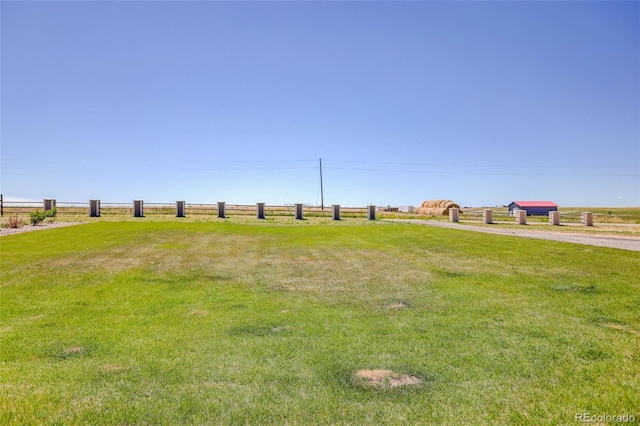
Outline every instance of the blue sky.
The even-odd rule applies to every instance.
[[[324,205],[416,205],[426,199],[451,199],[465,206],[499,206],[515,200],[551,200],[565,206],[640,206],[640,2],[5,2],[1,7],[1,190],[6,198],[36,200],[49,197],[64,201],[127,202],[134,199],[157,202],[297,203],[320,204],[318,158],[323,159]]]

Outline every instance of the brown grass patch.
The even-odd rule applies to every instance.
[[[86,352],[86,348],[78,346],[73,346],[65,349],[65,354],[68,355],[78,354]]]
[[[102,366],[102,371],[105,372],[111,373],[112,372],[119,372],[124,371],[128,369],[128,367],[120,365],[112,364],[106,364]]]
[[[604,323],[603,326],[607,328],[623,331],[627,332],[640,337],[640,332],[636,330],[630,328],[624,325],[615,323]]]
[[[407,309],[409,307],[408,304],[407,304],[403,302],[397,302],[387,306],[388,309],[395,310]]]
[[[395,388],[405,386],[414,386],[423,383],[423,380],[417,377],[406,374],[397,373],[391,370],[380,369],[372,370],[362,369],[364,370],[359,370],[352,376],[355,383],[363,386],[379,388]]]

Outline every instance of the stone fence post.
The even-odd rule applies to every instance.
[[[260,219],[265,219],[265,203],[263,202],[262,202],[257,203],[257,218]]]
[[[337,205],[332,205],[332,219],[335,220],[341,220],[340,209],[340,205],[339,205],[335,204]]]
[[[459,222],[459,209],[455,208],[450,208],[449,211],[449,218],[450,222]]]
[[[368,220],[376,220],[376,206],[374,205],[369,205],[367,208],[367,214]]]
[[[134,200],[134,207],[133,216],[136,217],[143,217],[144,215],[143,200]]]
[[[185,201],[176,201],[176,217],[185,217]]]
[[[583,212],[581,216],[581,219],[582,225],[587,226],[593,226],[593,213],[589,212]]]
[[[56,200],[54,199],[44,199],[43,202],[45,212],[47,210],[52,210],[55,206],[56,208]]]
[[[492,209],[485,209],[483,212],[483,220],[485,224],[491,224],[493,223],[492,216]]]
[[[89,216],[92,217],[100,217],[101,212],[100,211],[100,200],[89,200],[90,207],[89,210]]]

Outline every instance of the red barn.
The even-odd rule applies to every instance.
[[[558,205],[550,201],[515,201],[508,205],[510,216],[515,216],[517,210],[526,210],[527,215],[547,215],[551,211],[558,211]]]

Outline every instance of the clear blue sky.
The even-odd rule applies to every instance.
[[[92,197],[112,203],[140,199],[151,202],[297,203],[320,204],[318,158],[323,158],[325,205],[416,205],[426,199],[452,199],[464,206],[501,205],[516,200],[551,200],[565,206],[640,206],[640,2],[12,2],[2,1],[1,6],[1,189],[6,198],[37,200],[49,197],[64,201],[86,201]]]

